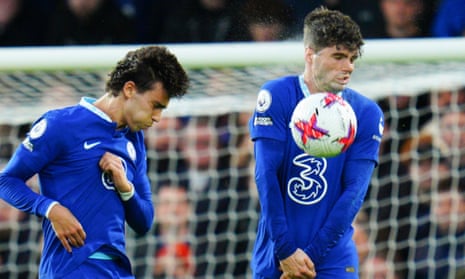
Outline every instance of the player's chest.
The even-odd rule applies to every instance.
[[[122,136],[117,137],[106,134],[102,134],[100,135],[95,135],[82,137],[68,150],[70,151],[65,154],[64,159],[73,161],[77,163],[84,163],[94,160],[99,160],[105,152],[109,152],[121,158],[127,164],[132,164],[136,162],[137,158],[137,153],[133,142]]]

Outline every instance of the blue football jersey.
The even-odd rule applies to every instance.
[[[57,201],[71,211],[81,223],[87,235],[84,246],[78,248],[74,247],[71,254],[66,251],[56,236],[48,219],[44,218],[43,222],[44,244],[39,273],[44,278],[54,278],[70,272],[97,250],[101,250],[121,258],[122,262],[130,268],[129,261],[125,255],[125,220],[132,218],[140,218],[151,224],[153,216],[150,185],[146,172],[146,155],[143,132],[131,132],[128,128],[118,129],[108,116],[91,104],[95,100],[84,97],[78,105],[50,111],[46,113],[35,122],[23,143],[17,150],[6,171],[11,167],[23,167],[31,174],[38,173],[41,198],[36,201],[48,204],[52,201]],[[127,202],[122,202],[110,176],[102,172],[99,166],[99,162],[104,152],[110,152],[120,157],[128,180],[134,185],[136,194]],[[34,205],[19,206],[31,213],[43,215],[43,210],[36,209]],[[143,212],[131,211],[129,203],[139,204]],[[144,216],[130,216],[139,214]]]
[[[310,93],[304,83],[302,76],[288,76],[270,81],[263,85],[258,95],[256,108],[249,122],[250,135],[252,140],[271,139],[281,142],[284,158],[276,164],[280,164],[278,179],[283,218],[287,224],[286,233],[295,243],[297,247],[303,249],[309,246],[326,221],[331,211],[344,189],[342,182],[342,176],[346,160],[368,159],[377,162],[378,158],[378,151],[383,130],[383,119],[382,112],[376,103],[353,90],[347,88],[337,94],[351,104],[357,118],[357,130],[355,141],[344,153],[332,158],[325,158],[313,157],[303,152],[293,140],[289,126],[294,109],[300,100]],[[267,226],[272,226],[276,224],[266,224],[266,219],[260,218],[252,265],[255,272],[271,278],[278,277],[279,262],[275,254],[276,250],[275,244],[271,239]],[[348,229],[340,238],[330,252],[330,256],[325,257],[329,262],[320,263],[317,268],[334,265],[352,264],[354,245],[351,240],[352,230]],[[268,196],[268,185],[257,185],[260,195]],[[274,208],[279,204],[268,205],[266,203],[275,202],[265,198],[261,198],[262,207],[270,206]],[[262,174],[259,168],[256,172]]]

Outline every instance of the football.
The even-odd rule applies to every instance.
[[[300,101],[295,108],[289,125],[295,142],[303,151],[312,156],[329,158],[337,156],[348,149],[355,139],[357,128],[357,122],[355,114],[350,104],[341,97],[331,93],[314,93]]]

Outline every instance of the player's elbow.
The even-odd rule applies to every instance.
[[[151,216],[147,216],[144,218],[139,219],[132,222],[129,220],[128,219],[128,224],[134,231],[135,232],[140,235],[143,235],[150,231],[151,228],[153,224],[154,214],[153,216],[153,213],[149,215]]]
[[[0,172],[0,198],[4,199],[4,194],[10,190],[10,186],[12,185],[11,179],[12,179],[8,174],[4,172]]]
[[[137,227],[132,227],[135,232],[140,235],[144,235],[147,234],[151,227],[152,226],[135,226]]]

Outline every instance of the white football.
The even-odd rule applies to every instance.
[[[357,129],[357,122],[355,114],[350,104],[341,97],[331,93],[314,93],[300,101],[295,108],[289,125],[295,142],[303,151],[310,155],[318,157],[333,157],[338,155],[345,151],[353,142],[355,138]]]

